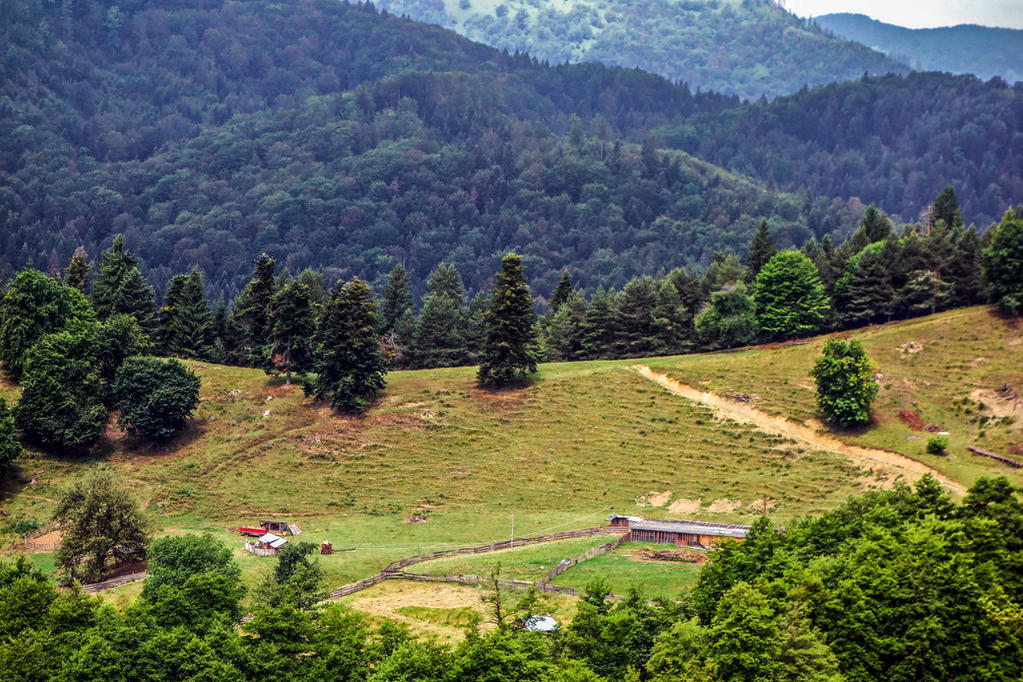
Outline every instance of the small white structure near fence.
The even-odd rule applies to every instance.
[[[287,544],[287,540],[272,533],[266,533],[254,542],[245,541],[245,550],[260,556],[274,556],[280,553],[281,548]]]

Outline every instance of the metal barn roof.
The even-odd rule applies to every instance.
[[[667,521],[645,520],[630,523],[630,529],[663,532],[671,532],[698,535],[716,536],[738,538],[745,538],[749,530],[750,526],[713,522],[690,520]]]

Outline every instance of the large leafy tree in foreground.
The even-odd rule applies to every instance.
[[[49,334],[34,345],[27,355],[21,396],[14,409],[15,420],[18,427],[28,438],[46,447],[58,450],[72,450],[89,446],[98,439],[108,419],[106,408],[102,405],[96,329],[93,325]]]
[[[323,311],[314,339],[314,345],[318,357],[316,364],[317,377],[309,388],[316,397],[330,400],[333,407],[350,412],[364,412],[385,384],[386,364],[380,352],[376,326],[376,308],[369,285],[357,278],[334,288]]]
[[[528,373],[536,372],[536,360],[535,313],[529,288],[525,281],[521,255],[509,253],[502,259],[501,270],[497,275],[490,301],[490,306],[485,315],[486,335],[477,377],[481,385],[500,387],[522,380]]]
[[[102,574],[110,558],[120,562],[144,557],[149,540],[148,524],[137,502],[110,474],[99,473],[77,482],[61,496],[54,512],[54,520],[62,525],[62,539],[56,555],[57,563],[68,571],[72,578],[81,575],[89,579],[98,579]]]
[[[130,358],[117,370],[113,391],[115,407],[121,411],[118,423],[131,435],[142,435],[157,441],[169,438],[181,429],[199,402],[200,379],[180,362],[173,359],[165,361],[151,357]]]
[[[859,341],[848,341],[832,338],[825,344],[822,357],[818,359],[811,373],[816,381],[817,389],[816,393],[818,408],[827,420],[842,426],[852,426],[867,423],[870,419],[869,408],[878,391],[878,386],[873,377],[873,365]]]
[[[72,323],[90,321],[96,318],[93,310],[81,292],[71,287],[62,286],[59,282],[34,269],[28,269],[19,273],[0,302],[0,358],[3,362],[6,373],[13,379],[20,379],[24,370],[28,350],[44,335],[61,330]]]

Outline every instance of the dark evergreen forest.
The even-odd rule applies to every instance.
[[[80,2],[36,5],[8,0],[0,8],[8,48],[0,65],[0,277],[7,279],[28,263],[46,271],[59,270],[78,246],[95,255],[120,232],[161,296],[174,274],[198,265],[213,300],[235,296],[249,276],[253,257],[265,250],[293,274],[313,266],[330,282],[356,275],[380,287],[396,263],[406,266],[418,296],[431,269],[443,260],[455,264],[469,292],[484,290],[504,252],[519,251],[536,290],[549,292],[566,268],[588,292],[682,265],[710,266],[716,252],[741,255],[760,221],[767,218],[779,247],[794,246],[829,235],[836,244],[853,232],[867,201],[912,222],[946,184],[956,185],[965,214],[984,228],[1021,196],[1021,88],[935,74],[873,79],[805,92],[771,103],[742,104],[734,97],[695,92],[646,73],[594,65],[554,66],[476,45],[445,31],[378,13],[372,7],[320,1],[290,4]],[[673,147],[751,175],[751,180],[673,150]]]

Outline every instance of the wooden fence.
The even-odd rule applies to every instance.
[[[57,523],[52,522],[25,536],[23,542],[25,548],[33,551],[46,552],[55,551],[60,543],[54,542],[40,542],[35,539],[49,534],[54,531],[59,527]]]
[[[520,580],[501,580],[500,585],[526,589],[534,586],[545,592],[578,596],[577,591],[571,588],[549,585],[548,581],[572,565],[606,552],[624,542],[628,536],[628,528],[604,526],[543,535],[512,539],[481,545],[445,550],[408,557],[394,561],[378,574],[354,583],[347,584],[331,592],[328,599],[338,599],[369,588],[386,580],[409,580],[425,582],[443,582],[473,585],[484,585],[488,579],[468,574],[443,574],[415,573],[404,571],[406,567],[431,560],[453,556],[484,553],[548,542],[607,534],[621,535],[613,541],[591,549],[583,555],[570,559],[571,563],[552,572],[536,583]]]
[[[612,550],[630,539],[631,533],[626,532],[611,542],[592,548],[580,556],[564,560],[545,575],[537,585],[545,585],[572,566]]]
[[[1016,468],[1023,467],[1023,464],[1010,458],[985,451],[975,447],[967,446],[967,450],[979,455],[997,460]]]
[[[81,585],[83,591],[88,592],[98,592],[128,583],[145,579],[148,575],[146,571],[139,572],[117,577],[104,581],[88,584]]]

